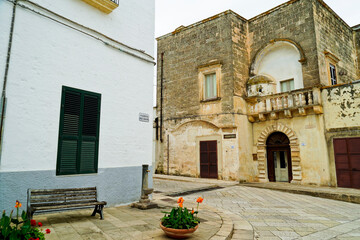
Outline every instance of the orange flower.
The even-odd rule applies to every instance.
[[[183,203],[184,201],[185,200],[181,197],[180,197],[177,202],[178,203]]]
[[[203,202],[203,198],[201,197],[199,197],[196,201],[196,202],[201,203]]]
[[[180,209],[181,208],[183,207],[183,203],[181,201],[179,204]]]
[[[192,209],[191,214],[194,214],[194,210],[193,211]]]
[[[20,208],[22,205],[17,199],[16,202],[15,208]]]

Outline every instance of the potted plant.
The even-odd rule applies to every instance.
[[[160,226],[167,236],[173,238],[180,239],[189,237],[192,233],[196,231],[200,222],[198,216],[198,208],[200,203],[202,203],[203,199],[200,196],[197,200],[197,210],[190,210],[183,207],[184,198],[180,197],[177,202],[179,207],[173,207],[170,212],[164,212],[165,214],[161,221]]]
[[[12,218],[13,210],[8,217],[4,210],[0,219],[0,239],[5,240],[24,240],[22,239],[29,240],[45,240],[45,234],[37,227],[42,227],[42,223],[40,222],[37,223],[36,220],[30,220],[27,216],[26,212],[23,210],[21,216],[19,216],[19,209],[23,205],[17,200],[15,205],[16,211],[16,218]],[[48,234],[50,233],[50,229],[46,229],[44,233]]]

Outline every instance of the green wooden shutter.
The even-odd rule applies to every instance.
[[[57,168],[57,175],[75,174],[84,173],[97,173],[98,157],[99,129],[100,113],[100,105],[101,95],[96,93],[92,93],[85,91],[67,87],[63,87],[61,110],[60,118],[59,137]]]
[[[92,173],[97,172],[97,166],[98,144],[98,133],[100,106],[100,97],[85,94],[83,99],[84,99],[83,111],[82,128],[81,155],[80,162],[80,173]]]
[[[62,98],[61,111],[60,123],[59,142],[58,159],[57,170],[57,174],[77,174],[77,157],[78,153],[79,133],[79,127],[81,111],[81,94],[77,92],[63,90]]]

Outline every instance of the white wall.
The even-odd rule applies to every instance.
[[[99,153],[99,168],[138,166],[142,164],[151,164],[152,138],[152,90],[154,65],[105,45],[101,42],[22,8],[18,7],[15,25],[15,31],[8,79],[7,96],[8,100],[3,138],[4,139],[1,160],[0,171],[19,171],[52,170],[56,169],[61,93],[63,85],[102,94],[101,107]],[[37,2],[66,15],[114,36],[130,45],[144,49],[149,53],[153,54],[154,0],[120,1],[121,5],[111,15],[106,15],[80,1],[61,0],[53,1],[38,0]],[[150,123],[139,122],[139,112],[148,113],[150,117]],[[4,8],[0,8],[2,17]]]
[[[80,0],[32,0],[32,1],[74,21],[103,33],[117,40],[136,48],[144,50],[151,55],[155,54],[153,44],[154,39],[155,1],[153,0],[119,0],[119,6],[112,13],[106,14],[86,3]]]
[[[285,42],[275,42],[267,47],[259,53],[256,59],[254,70],[255,75],[260,75],[271,76],[271,78],[276,80],[276,91],[280,93],[280,81],[291,79],[294,78],[294,88],[297,89],[303,88],[302,64],[297,60],[300,60],[300,54],[296,47],[289,43]]]

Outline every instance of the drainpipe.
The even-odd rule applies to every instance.
[[[0,129],[0,150],[1,150],[3,138],[2,137],[3,132],[4,120],[6,101],[6,89],[7,79],[9,67],[11,52],[12,43],[14,28],[16,10],[17,0],[16,0],[12,3],[14,4],[13,8],[11,25],[10,30],[8,47],[6,63],[5,67],[5,71],[3,83],[3,87],[1,97],[1,110]]]
[[[164,52],[162,52],[161,55],[161,70],[160,81],[161,79],[160,86],[160,141],[163,142],[163,62]]]

